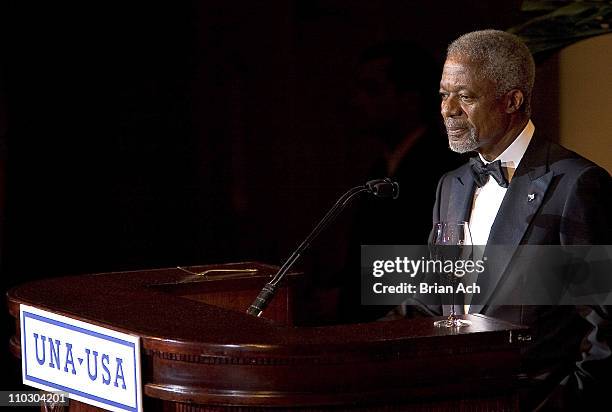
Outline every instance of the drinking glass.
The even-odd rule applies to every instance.
[[[463,260],[470,259],[472,255],[472,241],[468,222],[464,221],[456,222],[440,222],[434,224],[430,246],[431,258],[437,260],[448,261],[452,261],[454,268],[456,260]],[[441,275],[446,276],[452,288],[451,299],[450,312],[447,319],[434,322],[435,326],[442,327],[455,328],[464,326],[468,326],[472,323],[467,320],[459,319],[456,314],[455,307],[455,301],[457,285],[459,282],[459,277],[453,272]],[[463,305],[463,300],[459,303]]]

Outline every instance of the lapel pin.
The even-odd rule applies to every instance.
[[[532,202],[535,198],[535,194],[533,193],[529,194],[528,194],[527,198],[528,202]]]

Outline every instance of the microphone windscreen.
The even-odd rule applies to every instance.
[[[390,198],[397,199],[399,195],[399,183],[395,182],[388,178],[383,179],[379,179],[368,181],[366,184],[366,186],[371,193],[378,197],[385,198]]]

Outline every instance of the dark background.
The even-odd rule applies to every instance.
[[[519,1],[325,1],[321,0],[243,1],[211,1],[186,3],[54,4],[1,3],[0,18],[2,33],[0,92],[0,201],[2,290],[30,280],[63,275],[233,261],[258,260],[279,265],[344,190],[361,183],[371,162],[375,144],[356,137],[349,101],[355,68],[360,53],[368,46],[386,40],[407,39],[428,49],[442,66],[446,44],[465,31],[488,28],[505,29],[523,20]],[[321,279],[332,275],[343,260],[347,218],[343,216],[300,262],[310,276]],[[13,329],[3,306],[2,362],[8,361],[7,341]],[[419,200],[433,203],[434,194],[419,194]],[[14,388],[14,381],[1,389]]]

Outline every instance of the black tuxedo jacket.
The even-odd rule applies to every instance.
[[[503,255],[496,258],[496,269],[488,280],[493,288],[503,279],[504,270],[510,265],[515,247],[526,244],[549,245],[611,244],[612,183],[609,174],[602,168],[561,146],[543,139],[535,134],[512,179],[491,229],[487,245],[505,245]],[[525,409],[532,409],[545,399],[544,408],[571,410],[606,394],[605,389],[612,390],[612,354],[608,342],[612,342],[612,328],[610,308],[604,307],[581,308],[572,306],[496,306],[494,297],[480,305],[474,305],[470,311],[528,326],[532,329],[533,343],[526,353],[524,369],[532,380],[524,404]],[[469,221],[475,187],[468,163],[444,175],[439,182],[433,214],[433,221]]]

